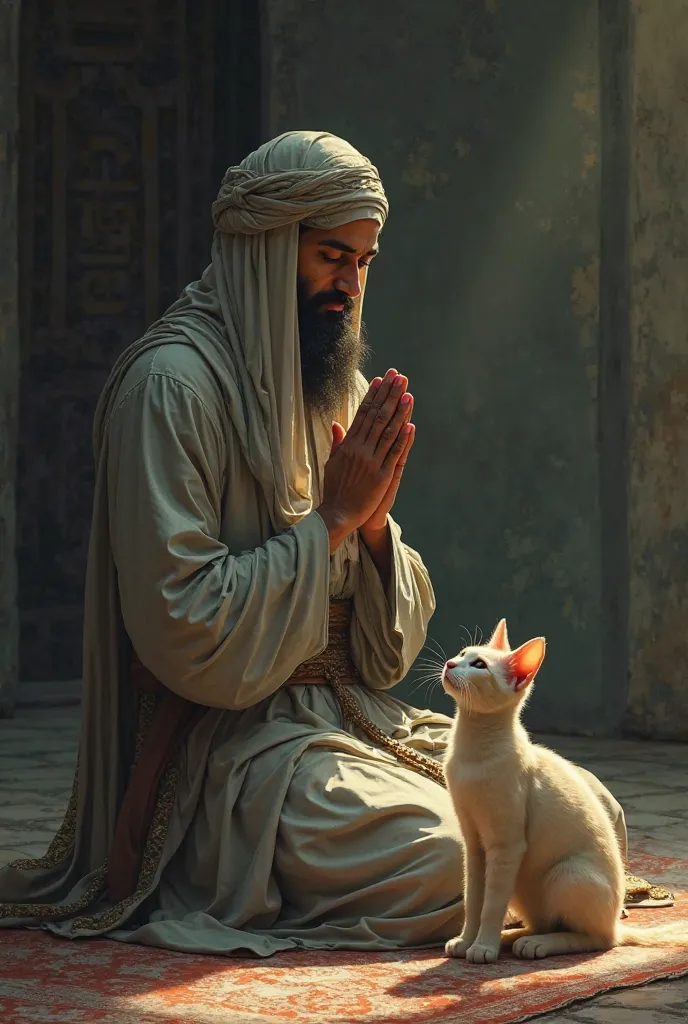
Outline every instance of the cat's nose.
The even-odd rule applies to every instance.
[[[446,668],[450,670],[453,669],[457,666],[457,662],[451,660],[446,662]]]

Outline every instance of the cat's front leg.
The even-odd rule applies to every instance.
[[[485,856],[485,889],[479,930],[475,939],[465,954],[468,963],[492,963],[498,959],[503,925],[506,915],[508,904],[514,893],[517,876],[526,847],[523,839],[509,844],[487,849]]]
[[[464,925],[461,935],[449,940],[445,946],[445,954],[452,957],[465,957],[467,951],[475,941],[479,931],[485,886],[485,855],[477,840],[477,836],[467,840],[464,835],[464,869],[465,873],[464,886]]]

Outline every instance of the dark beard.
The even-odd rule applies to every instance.
[[[304,285],[299,281],[297,289],[302,387],[305,404],[328,420],[337,415],[346,397],[354,391],[357,371],[361,369],[368,351],[363,324],[359,336],[354,328],[353,317],[354,303],[349,297],[337,292],[320,292],[308,299]],[[326,303],[344,303],[344,309],[340,311],[323,309]]]

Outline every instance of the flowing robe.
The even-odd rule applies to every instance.
[[[193,346],[171,343],[147,349],[135,359],[121,381],[107,425],[108,542],[116,572],[117,593],[110,603],[100,600],[101,636],[119,636],[118,655],[102,677],[121,675],[131,649],[165,687],[205,708],[182,747],[155,858],[148,851],[135,895],[112,907],[103,893],[101,859],[107,854],[122,786],[122,754],[135,698],[125,677],[108,716],[101,694],[86,692],[79,774],[82,790],[73,824],[73,852],[59,848],[51,859],[11,866],[0,872],[0,924],[37,923],[13,904],[57,902],[72,913],[38,914],[43,927],[66,937],[107,934],[116,939],[199,953],[267,955],[290,948],[388,949],[440,944],[461,930],[462,868],[458,829],[449,795],[440,785],[402,765],[342,719],[337,701],[327,684],[284,684],[295,668],[327,646],[328,598],[352,598],[351,653],[361,679],[351,687],[365,714],[389,735],[439,759],[446,749],[450,718],[408,706],[386,692],[405,676],[424,643],[435,598],[421,556],[402,542],[399,527],[390,517],[393,574],[386,592],[364,544],[348,544],[331,558],[325,525],[315,510],[292,527],[275,535],[263,496],[241,454],[213,370]],[[590,776],[624,839],[622,811],[610,795]],[[311,456],[320,480],[325,457],[313,438]],[[97,892],[96,905],[80,896]]]
[[[69,936],[108,933],[114,937],[195,952],[270,954],[280,949],[318,947],[376,949],[440,943],[460,926],[462,877],[457,828],[449,795],[436,783],[408,769],[344,722],[329,686],[304,683],[282,686],[296,667],[326,647],[329,597],[352,598],[351,651],[362,680],[351,688],[368,717],[392,736],[441,757],[450,720],[443,715],[410,707],[384,692],[404,677],[424,643],[435,596],[420,556],[402,542],[399,528],[390,517],[392,576],[386,593],[365,545],[350,545],[330,559],[327,529],[315,510],[289,529],[274,536],[263,495],[245,464],[212,369],[192,346],[171,343],[148,349],[134,361],[121,382],[108,425],[107,487],[111,548],[120,599],[112,609],[139,659],[168,689],[207,708],[189,735],[179,758],[179,776],[161,857],[148,886],[118,914],[98,913],[46,924],[52,931]],[[48,888],[67,904],[88,885],[91,875],[56,885],[36,871],[9,868],[0,874],[0,901],[46,900]],[[98,828],[89,845],[107,851],[113,816]],[[107,764],[90,766],[92,788],[111,786]],[[325,456],[312,442],[319,478]]]

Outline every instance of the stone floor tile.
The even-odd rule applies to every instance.
[[[23,759],[36,756],[41,757],[47,753],[58,753],[63,754],[67,748],[71,753],[71,746],[73,742],[73,736],[64,737],[51,731],[50,733],[31,733],[8,738],[0,731],[0,757],[4,759],[9,755],[18,756]]]
[[[661,836],[672,840],[675,848],[676,841],[685,843],[685,849],[688,850],[688,821],[682,820],[674,824],[661,828]],[[658,833],[654,833],[653,838]]]
[[[28,845],[40,849],[40,854],[45,851],[55,836],[57,829],[51,829],[46,831],[28,829],[22,832],[17,832],[15,840],[6,834],[0,833],[0,850],[9,849],[24,849]]]
[[[0,867],[16,860],[29,859],[36,859],[41,857],[46,853],[49,843],[37,843],[25,842],[19,847],[9,847],[5,849],[0,849]]]
[[[664,1009],[644,1008],[633,1009],[625,1007],[616,1007],[600,1006],[590,1002],[563,1019],[580,1024],[676,1024],[684,1018],[680,1015]]]
[[[626,818],[629,828],[643,831],[669,827],[669,826],[683,823],[681,819],[661,814],[657,814],[646,812],[626,812]]]
[[[5,837],[10,838],[16,833],[30,834],[35,837],[38,833],[42,839],[44,835],[52,835],[60,826],[65,816],[52,813],[48,816],[38,817],[29,817],[20,821],[4,820],[0,816],[0,845],[2,845]]]
[[[45,772],[50,770],[51,766],[43,759],[41,755],[35,753],[29,755],[25,758],[17,754],[0,754],[0,778],[2,778],[3,773],[16,774],[24,771],[24,763],[27,769],[35,772],[41,770]]]
[[[653,793],[634,796],[624,803],[624,809],[628,811],[646,812],[662,814],[666,813],[675,817],[688,818],[688,793],[677,790],[664,793]]]
[[[5,790],[0,789],[0,817],[1,819],[4,806],[15,806],[44,804],[49,801],[53,806],[62,805],[69,796],[71,787],[62,784],[54,785],[49,789],[44,789],[39,786],[30,788],[16,789],[9,787]]]
[[[53,803],[46,805],[32,805],[4,806],[0,811],[0,830],[3,825],[10,826],[14,823],[33,822],[43,821],[47,818],[51,819],[55,817],[56,813],[56,807]]]
[[[44,752],[42,757],[48,764],[73,771],[76,763],[77,753],[77,749],[73,749],[56,751],[52,752]]]
[[[8,864],[19,859],[28,859],[34,855],[29,853],[24,847],[16,850],[8,848],[4,849],[0,849],[0,868],[4,867]]]
[[[595,1003],[601,1006],[605,1005],[612,1006],[627,1007],[633,1009],[651,1007],[656,1007],[660,1001],[664,1009],[683,1014],[688,1018],[688,977],[675,980],[654,982],[645,986],[634,988],[621,989],[598,998]]]
[[[664,796],[668,793],[674,792],[673,787],[657,783],[645,779],[639,778],[635,780],[616,780],[614,783],[614,795],[626,805],[625,801],[634,799],[640,797],[651,799],[653,795]],[[688,807],[688,794],[684,798],[686,804]]]
[[[34,784],[48,784],[56,779],[69,778],[72,774],[68,769],[31,762],[25,766],[19,764],[15,758],[11,767],[0,767],[0,792],[4,792],[7,785],[14,784],[20,784],[26,780]]]

